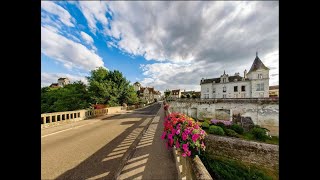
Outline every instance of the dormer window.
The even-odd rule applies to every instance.
[[[258,79],[262,79],[263,78],[262,74],[258,74]]]
[[[226,78],[225,78],[222,79],[224,84],[226,82]]]

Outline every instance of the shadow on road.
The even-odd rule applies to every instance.
[[[122,133],[103,147],[96,152],[88,158],[72,169],[69,170],[62,174],[55,179],[113,179],[116,172],[118,170],[121,163],[124,155],[138,136],[142,131],[146,124],[152,119],[144,116],[138,115],[142,119],[134,122],[135,124],[127,129]],[[160,104],[156,104],[149,107],[137,112],[149,112],[149,116],[153,116],[159,111]],[[121,117],[121,116],[111,118],[113,119]],[[137,116],[137,115],[132,114],[132,116]]]

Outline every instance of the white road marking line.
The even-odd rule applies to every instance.
[[[94,122],[82,125],[73,127],[63,130],[62,130],[52,133],[42,136],[40,137],[42,138],[52,135],[60,133],[66,131],[73,129],[76,129],[83,126],[92,124],[98,122],[97,120],[96,122]]]

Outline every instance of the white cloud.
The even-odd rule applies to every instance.
[[[49,86],[53,83],[57,83],[58,79],[62,77],[67,77],[70,81],[72,83],[79,80],[86,84],[88,83],[86,78],[83,76],[76,75],[65,73],[50,73],[42,72],[41,75],[41,87],[48,86]]]
[[[50,13],[58,16],[60,21],[66,25],[72,27],[74,27],[74,25],[73,21],[76,21],[72,17],[69,12],[60,6],[51,1],[41,1],[41,8]]]
[[[79,3],[79,7],[87,21],[89,27],[92,33],[93,32],[95,35],[97,30],[98,30],[97,25],[98,22],[102,24],[103,26],[107,26],[108,22],[108,19],[106,18],[107,6],[106,2],[100,1],[80,1]]]
[[[82,38],[86,41],[87,44],[92,45],[94,41],[92,37],[86,33],[82,31],[80,33]]]
[[[141,65],[145,78],[142,82],[149,86],[153,86],[162,91],[168,88],[180,88],[189,90],[200,89],[199,81],[202,77],[207,78],[219,77],[224,71],[232,75],[237,72],[243,74],[244,69],[249,70],[255,57],[255,50],[259,50],[260,59],[271,69],[270,84],[278,83],[278,59],[278,55],[271,55],[278,52],[279,8],[279,3],[275,2],[213,1],[167,2],[163,1],[143,2],[134,1],[128,2],[111,1],[107,3],[80,2],[80,8],[87,20],[90,28],[95,32],[98,22],[103,26],[103,33],[111,36],[111,40],[106,43],[108,47],[115,47],[130,55],[141,56],[148,60],[154,60],[158,63]],[[112,20],[108,21],[106,17],[108,9],[112,12]]]
[[[101,57],[81,44],[73,41],[59,34],[55,31],[53,31],[47,27],[41,26],[41,52],[46,55],[54,59],[63,63],[65,67],[69,68],[77,68],[87,70],[91,70],[97,67],[105,65]]]

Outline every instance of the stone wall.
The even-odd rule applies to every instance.
[[[171,112],[178,112],[186,114],[191,117],[196,118],[202,120],[205,118],[216,118],[216,110],[224,109],[229,110],[230,114],[230,121],[234,115],[239,115],[243,117],[250,117],[255,125],[259,125],[266,128],[270,130],[270,135],[278,136],[279,132],[279,105],[277,100],[261,100],[257,99],[237,100],[238,99],[232,100],[194,100],[181,100],[173,101],[169,102]]]
[[[279,170],[279,146],[275,145],[244,140],[236,138],[218,136],[210,134],[205,138],[206,148],[206,152],[212,156],[216,157],[220,157],[227,158],[239,161],[245,164],[255,165],[255,166],[263,168],[268,170],[275,173],[273,174],[278,174]]]

